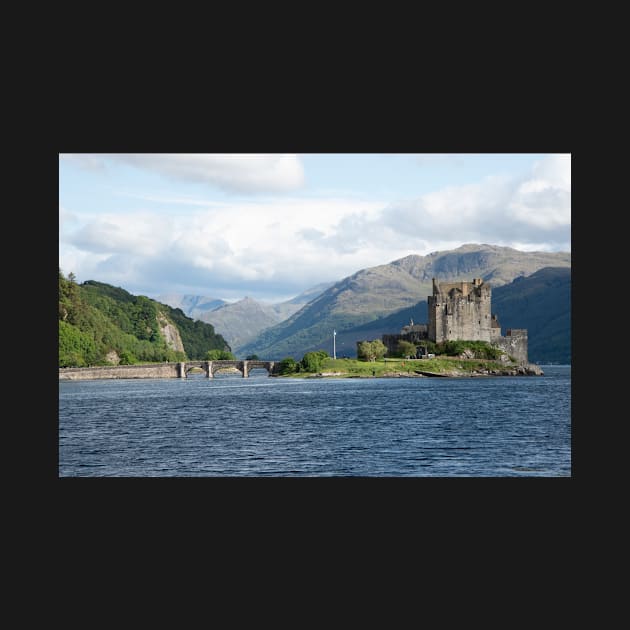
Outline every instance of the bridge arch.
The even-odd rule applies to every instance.
[[[185,377],[187,378],[189,374],[192,370],[197,368],[203,370],[205,376],[208,376],[208,361],[193,361],[191,362],[186,362],[184,365],[184,369]]]
[[[251,370],[261,368],[266,370],[270,376],[276,373],[278,363],[274,361],[246,360],[242,361],[226,360],[209,361],[208,375],[211,379],[217,371],[226,367],[233,367],[239,370],[244,378],[248,378]]]
[[[243,361],[235,360],[218,360],[214,361],[196,361],[180,362],[177,364],[178,376],[185,379],[193,368],[201,368],[205,373],[207,378],[213,378],[216,373],[227,368],[235,368],[241,373],[243,378],[248,378],[251,370],[258,369],[262,369],[266,370],[269,376],[276,374],[279,367],[279,363],[274,361],[247,360]]]
[[[252,360],[243,362],[246,364],[246,368],[248,375],[253,370],[257,369],[261,369],[266,370],[269,376],[273,375],[275,373],[274,369],[277,362],[272,361]]]
[[[242,361],[227,360],[208,361],[209,365],[207,372],[208,378],[213,378],[215,374],[222,370],[229,368],[235,368],[240,371],[243,377],[247,377],[247,374],[244,372],[243,363]]]

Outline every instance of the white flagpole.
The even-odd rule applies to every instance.
[[[333,330],[333,358],[336,359],[336,330]]]

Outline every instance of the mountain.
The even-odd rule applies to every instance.
[[[292,356],[298,358],[310,350],[324,349],[332,355],[332,339],[333,329],[337,331],[337,355],[355,356],[356,348],[345,333],[364,325],[374,324],[364,330],[381,330],[388,322],[378,322],[379,318],[385,318],[395,312],[417,305],[420,298],[432,294],[432,277],[444,282],[471,280],[478,277],[490,283],[494,289],[511,282],[517,277],[528,276],[545,267],[571,267],[571,253],[524,252],[510,248],[490,245],[467,244],[453,250],[432,253],[425,256],[411,255],[390,263],[362,270],[334,284],[286,320],[262,332],[254,339],[239,348],[240,354],[256,354],[269,360]],[[418,324],[426,320],[426,314],[411,315]],[[383,332],[399,332],[399,326]]]
[[[172,307],[181,309],[184,314],[194,319],[201,319],[200,315],[213,310],[229,303],[227,301],[207,296],[200,296],[196,295],[171,293],[156,296],[156,301],[166,304]]]
[[[213,325],[217,333],[222,335],[229,343],[235,352],[240,354],[240,348],[252,340],[264,330],[285,320],[299,310],[308,302],[332,285],[332,283],[323,283],[309,289],[288,301],[276,303],[263,303],[248,297],[234,303],[227,303],[215,309],[196,316],[201,320]]]
[[[273,326],[284,319],[270,305],[265,305],[249,297],[246,297],[242,300],[224,305],[210,312],[205,313],[200,316],[201,320],[212,324],[216,331],[229,341],[231,347],[237,352],[239,347],[256,336],[261,330]],[[301,307],[298,305],[294,305],[294,311]]]
[[[224,338],[216,333],[211,325],[187,317],[182,311],[143,296],[135,296],[121,288],[91,280],[78,285],[72,276],[66,277],[59,271],[59,367],[79,367],[87,365],[130,364],[138,362],[173,361],[203,358],[210,349],[231,350]]]
[[[278,322],[284,321],[300,309],[301,307],[314,299],[335,283],[333,282],[321,283],[307,290],[290,300],[283,302],[269,305],[278,318]]]
[[[280,304],[289,304],[302,305],[308,303],[321,294],[326,290],[335,284],[335,282],[329,282],[325,283],[321,283],[310,288],[305,291],[297,296],[286,302]]]
[[[497,288],[492,294],[492,311],[497,313],[504,335],[507,328],[528,328],[528,353],[530,362],[571,364],[571,269],[550,267],[542,269],[528,277],[515,279],[511,284]]]

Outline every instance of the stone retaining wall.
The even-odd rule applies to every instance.
[[[170,363],[168,364],[132,365],[116,366],[111,366],[84,368],[59,368],[59,380],[77,380],[129,378],[175,378],[179,377],[179,363]]]
[[[505,337],[501,336],[493,341],[493,344],[509,355],[513,357],[521,364],[528,364],[528,334],[526,329],[508,329]]]

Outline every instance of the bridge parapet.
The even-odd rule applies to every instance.
[[[265,369],[270,375],[278,373],[279,362],[255,360],[246,361],[230,360],[220,360],[216,361],[203,361],[167,362],[160,364],[143,364],[93,367],[89,368],[59,368],[59,380],[74,380],[120,378],[186,378],[192,368],[202,368],[208,378],[213,378],[215,373],[222,369],[232,367],[238,369],[242,374],[244,378],[248,378],[251,370],[259,368]]]
[[[104,366],[73,368],[59,368],[59,380],[128,379],[155,378],[176,378],[181,376],[180,363],[170,362],[172,363],[123,365],[113,366]]]

